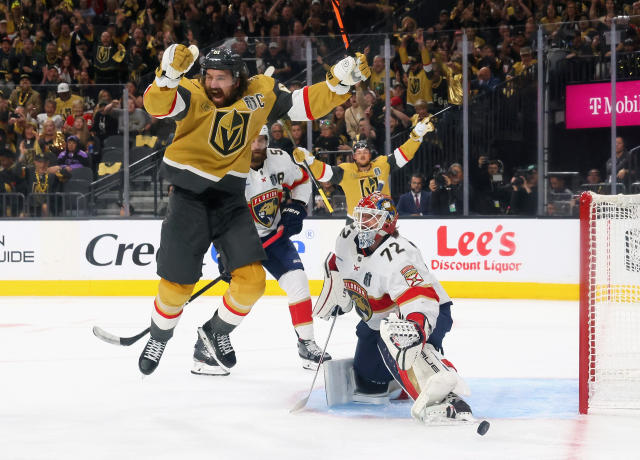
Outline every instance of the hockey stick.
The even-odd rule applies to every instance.
[[[328,211],[332,214],[334,211],[318,181],[315,177],[311,170],[309,165],[305,158],[303,166],[322,198]],[[286,124],[283,120],[279,120],[288,137],[292,139],[291,133]]]
[[[295,405],[290,411],[290,413],[295,413],[303,409],[306,405],[310,397],[317,378],[322,364],[324,360],[325,353],[334,327],[338,315],[337,308],[333,315],[334,317],[330,327],[324,347],[311,385],[308,393],[305,398],[298,401]]]
[[[340,5],[338,0],[332,0],[331,2],[338,25],[340,34],[341,34],[344,43],[345,49],[348,53],[352,52],[350,51],[351,43],[348,34],[343,24],[342,18],[340,10]]]
[[[133,344],[150,332],[150,327],[131,337],[120,337],[106,331],[98,326],[94,326],[92,330],[94,335],[101,340],[111,344],[123,346],[129,346]],[[183,306],[183,309],[189,304],[217,283],[222,280],[222,276],[219,276],[208,283],[189,298]],[[277,232],[262,244],[262,247],[266,249],[268,247],[282,236],[284,228],[281,224],[277,230]]]

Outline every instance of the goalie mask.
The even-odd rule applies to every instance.
[[[398,213],[391,197],[378,192],[374,192],[360,200],[354,210],[353,214],[355,227],[358,232],[358,240],[360,248],[368,248],[380,240],[387,235],[393,234],[396,230],[396,226],[398,217]]]

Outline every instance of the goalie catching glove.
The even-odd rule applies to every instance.
[[[282,236],[285,238],[295,235],[301,232],[303,225],[303,220],[307,215],[306,209],[303,203],[297,200],[293,200],[284,206],[281,211],[281,223],[284,228]]]
[[[183,75],[189,71],[193,65],[199,54],[199,50],[195,45],[191,45],[187,48],[186,46],[179,44],[173,44],[165,50],[162,58],[161,65],[156,71],[156,77],[155,81],[157,86],[173,88],[177,87]]]
[[[365,55],[361,53],[356,53],[356,58],[349,56],[343,59],[333,66],[326,76],[326,82],[330,89],[335,93],[340,95],[345,94],[349,91],[350,87],[361,81],[367,80],[371,76],[371,71],[368,65],[367,60]]]
[[[329,253],[324,264],[324,280],[322,290],[313,308],[312,315],[327,320],[336,314],[343,314],[351,310],[353,306],[350,298],[344,288],[344,283],[336,265],[336,257],[334,253]]]

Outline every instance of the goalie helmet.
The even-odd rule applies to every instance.
[[[234,78],[248,78],[248,69],[242,58],[236,53],[227,48],[220,47],[209,51],[200,63],[203,77],[207,70],[207,69],[226,70],[230,70]]]
[[[363,248],[369,247],[380,240],[387,235],[391,235],[395,232],[398,218],[398,213],[392,198],[379,192],[375,192],[359,200],[354,210],[354,224],[358,232],[359,245]]]

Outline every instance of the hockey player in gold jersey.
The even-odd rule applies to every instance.
[[[264,292],[266,276],[261,264],[265,254],[244,197],[244,191],[251,160],[251,142],[259,133],[263,125],[286,116],[293,120],[311,120],[321,117],[348,99],[351,86],[367,78],[370,73],[365,56],[348,57],[337,63],[327,75],[327,80],[292,92],[269,76],[259,75],[249,78],[247,68],[240,56],[222,48],[212,50],[200,62],[202,73],[200,78],[189,79],[184,77],[199,54],[196,46],[171,45],[165,51],[154,81],[144,93],[145,109],[156,118],[172,117],[176,122],[175,138],[165,151],[161,171],[165,178],[174,185],[174,193],[170,196],[167,215],[163,223],[157,261],[157,273],[161,278],[151,317],[151,336],[139,359],[139,369],[145,375],[155,370],[182,312],[182,306],[190,297],[195,284],[201,276],[203,258],[212,241],[231,277],[230,284],[217,311],[197,332],[207,350],[226,372],[235,364],[236,358],[228,336]]]
[[[300,147],[294,150],[293,155],[296,162],[302,165],[306,161],[315,177],[322,182],[330,182],[339,186],[344,190],[349,218],[353,217],[353,210],[358,202],[364,197],[378,190],[379,183],[384,184],[380,191],[384,194],[390,194],[388,177],[391,171],[404,166],[415,156],[425,134],[434,130],[434,126],[428,117],[417,123],[412,130],[408,140],[388,155],[382,155],[372,159],[371,146],[365,141],[359,141],[354,144],[353,151],[353,163],[342,163],[337,166],[331,166],[315,158],[309,151]]]

